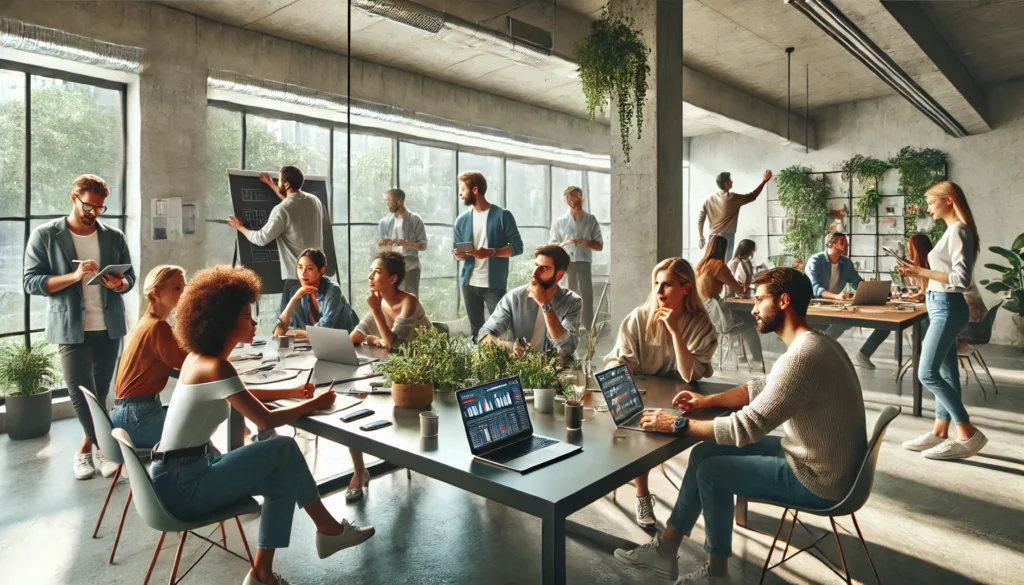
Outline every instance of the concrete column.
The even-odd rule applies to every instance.
[[[631,17],[651,50],[649,57],[650,74],[642,137],[637,141],[633,132],[630,162],[626,163],[621,146],[616,103],[611,107],[611,215],[614,240],[611,244],[611,326],[616,327],[631,310],[645,301],[650,291],[650,273],[656,263],[666,257],[680,256],[682,252],[682,173],[683,151],[682,118],[682,0],[611,0],[610,12]]]

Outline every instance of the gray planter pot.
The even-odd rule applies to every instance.
[[[52,393],[49,389],[44,392],[29,396],[5,396],[6,412],[6,430],[10,438],[16,440],[32,439],[46,435],[50,429],[52,417]]]

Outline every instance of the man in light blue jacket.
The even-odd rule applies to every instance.
[[[426,250],[428,241],[423,222],[419,215],[408,211],[405,206],[406,194],[402,189],[395,188],[387,191],[386,196],[390,214],[381,219],[378,224],[376,238],[380,249],[399,252],[404,258],[406,270],[400,289],[418,297],[421,272],[419,252]]]
[[[463,297],[471,327],[474,340],[484,322],[484,305],[492,314],[506,291],[509,271],[510,258],[523,253],[523,243],[514,217],[511,212],[487,201],[486,197],[487,183],[483,174],[475,171],[468,171],[458,175],[461,202],[469,208],[457,218],[454,228],[454,256],[463,263],[461,277]],[[458,244],[470,244],[472,249],[468,251],[457,250]]]
[[[24,257],[24,290],[29,294],[47,297],[46,341],[58,345],[64,378],[74,410],[86,434],[73,464],[76,479],[88,479],[94,476],[93,446],[96,441],[91,415],[79,386],[84,387],[92,392],[105,404],[118,355],[121,339],[128,331],[122,295],[130,291],[136,279],[133,267],[120,274],[107,274],[94,284],[87,284],[103,267],[114,265],[130,265],[131,261],[125,237],[121,231],[97,220],[105,211],[109,188],[102,178],[92,175],[82,175],[74,181],[70,197],[74,210],[66,217],[46,222],[32,231]],[[95,459],[105,477],[116,473],[117,465],[107,461],[97,449]]]
[[[814,255],[809,258],[806,265],[806,272],[812,283],[814,297],[838,300],[850,299],[854,295],[842,292],[848,283],[856,290],[862,279],[848,256],[849,244],[847,236],[841,232],[834,232],[826,235],[826,251]],[[875,369],[870,357],[888,336],[888,331],[876,330],[869,336],[854,359],[857,365],[866,369]],[[825,333],[836,339],[849,329],[847,325],[833,324],[826,329]]]

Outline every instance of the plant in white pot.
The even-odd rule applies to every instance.
[[[55,355],[46,343],[38,343],[29,348],[21,343],[7,343],[0,347],[0,385],[5,395],[7,433],[11,439],[21,440],[39,437],[47,434],[50,429],[52,417],[52,391],[49,387],[58,377]]]
[[[1002,307],[1013,314],[1013,319],[1018,331],[1017,343],[1024,346],[1024,233],[1017,236],[1009,249],[996,246],[989,247],[990,251],[1004,257],[1009,263],[1010,267],[989,263],[984,267],[1001,273],[1001,278],[994,280],[982,280],[981,283],[988,291],[1001,295],[1005,300]]]
[[[533,349],[529,349],[515,359],[513,373],[519,375],[521,385],[524,390],[531,390],[534,396],[534,406],[537,411],[543,413],[549,413],[553,411],[555,394],[561,387],[561,383],[558,379],[556,369],[556,359]]]

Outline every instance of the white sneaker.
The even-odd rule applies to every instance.
[[[963,459],[971,457],[977,454],[987,443],[987,438],[979,430],[969,439],[965,441],[961,440],[948,439],[939,445],[927,450],[922,453],[925,458],[940,460],[948,460]]]
[[[705,562],[692,572],[679,578],[674,585],[731,585],[731,579],[728,575],[722,576],[711,576],[710,571],[709,562]]]
[[[250,571],[246,576],[243,582],[243,585],[267,585],[255,578]],[[277,585],[290,585],[290,583],[280,575],[276,573],[272,573],[277,581]]]
[[[947,440],[937,436],[930,432],[927,432],[912,440],[906,441],[901,444],[906,449],[913,451],[924,451],[937,446]]]
[[[118,464],[111,462],[103,455],[101,451],[95,450],[93,456],[95,465],[99,470],[101,474],[104,478],[112,477],[117,472]]]
[[[340,535],[326,535],[319,532],[316,533],[316,547],[319,558],[324,559],[343,549],[358,545],[366,541],[375,534],[375,530],[372,526],[363,528],[342,519],[343,531]]]
[[[623,563],[639,569],[644,570],[666,579],[676,579],[678,575],[677,551],[661,551],[660,537],[655,537],[653,540],[632,550],[618,549],[614,551],[615,558]]]
[[[636,520],[639,525],[645,528],[656,525],[656,520],[654,512],[655,500],[653,494],[649,494],[646,496],[638,496],[635,504]]]
[[[859,351],[858,351],[855,357],[856,364],[860,367],[870,370],[874,370],[877,368],[873,363],[868,356]]]
[[[79,453],[75,455],[73,470],[75,478],[79,480],[84,480],[91,479],[94,475],[96,470],[93,464],[92,455]]]

